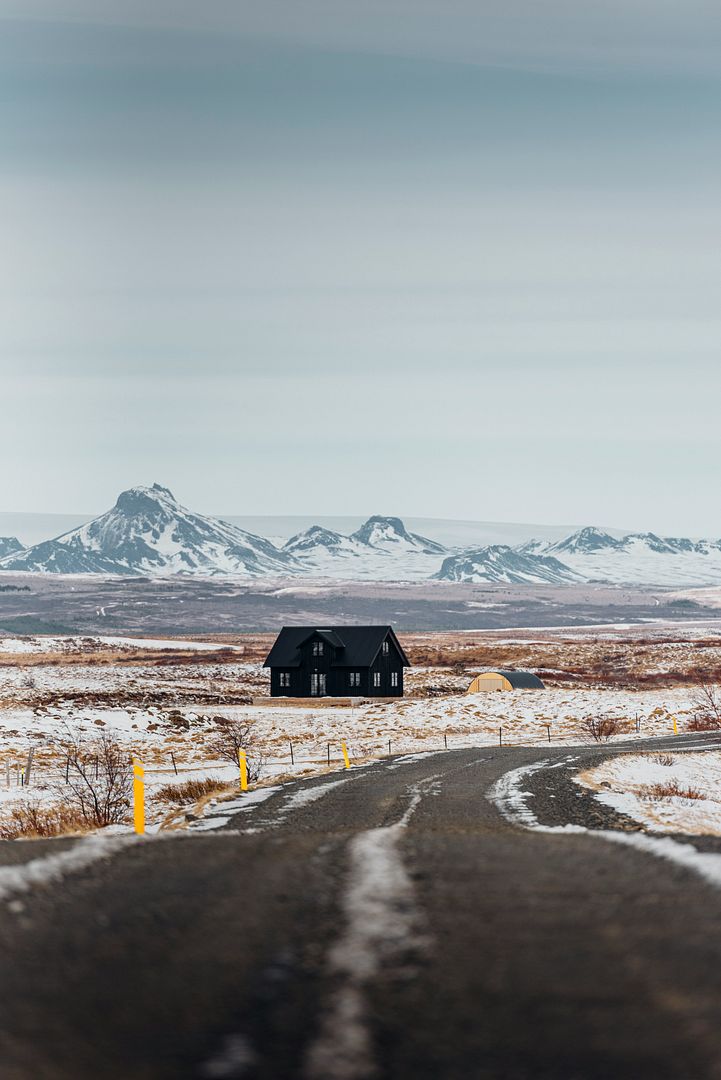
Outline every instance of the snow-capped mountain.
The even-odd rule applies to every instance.
[[[555,543],[549,544],[536,544],[536,553],[546,552],[563,558],[564,555],[585,554],[618,550],[622,547],[623,541],[615,538],[607,532],[591,526],[581,529],[569,536]]]
[[[583,535],[595,530],[582,530],[565,540],[545,547],[544,553],[554,555],[587,581],[602,581],[617,584],[680,585],[709,585],[721,583],[721,541],[661,537],[653,533],[631,533],[617,539],[601,533],[599,537],[607,537],[604,541],[585,543]]]
[[[314,558],[322,555],[333,558],[356,557],[362,556],[366,551],[365,546],[348,536],[320,526],[315,525],[306,530],[291,537],[284,545],[282,550],[300,558]]]
[[[407,530],[399,518],[371,517],[350,537],[316,525],[290,538],[281,549],[265,538],[243,530],[227,522],[197,514],[182,506],[168,489],[156,483],[151,487],[138,486],[120,494],[113,509],[80,527],[26,549],[12,550],[0,559],[0,570],[76,574],[167,575],[177,573],[241,576],[287,576],[304,574],[350,580],[426,580],[438,569],[444,546]]]
[[[552,556],[528,554],[522,550],[504,545],[493,545],[482,549],[468,550],[445,559],[435,577],[439,580],[462,582],[500,582],[518,584],[565,584],[582,580],[571,569]]]
[[[408,531],[400,518],[373,516],[349,536],[318,526],[314,526],[294,536],[284,545],[283,550],[298,559],[308,571],[321,576],[339,579],[393,580],[426,579],[437,569],[440,556],[446,553],[446,549],[436,542]]]
[[[401,551],[420,552],[430,555],[444,555],[446,549],[440,544],[425,537],[407,531],[401,519],[396,517],[372,516],[355,532],[351,535],[350,539],[378,550],[394,553]]]
[[[559,541],[530,541],[514,548],[492,547],[466,551],[446,560],[437,576],[443,579],[459,581],[525,581],[529,583],[548,583],[552,581],[602,582],[612,584],[664,586],[712,585],[721,583],[721,541],[661,537],[653,533],[632,533],[618,538],[595,527],[586,527]],[[517,558],[523,559],[522,565],[515,562]]]
[[[408,530],[400,518],[374,515],[349,535],[316,524],[293,536],[280,547],[268,539],[222,520],[199,515],[182,506],[167,488],[156,484],[123,491],[110,511],[71,531],[25,549],[15,537],[0,538],[0,570],[77,574],[167,575],[177,573],[258,577],[303,575],[338,580],[393,581],[421,581],[431,579],[453,582],[562,585],[595,582],[612,584],[680,587],[721,585],[721,541],[663,537],[649,532],[617,536],[589,525],[559,540],[537,539],[515,545],[496,544],[449,550],[436,541]]]
[[[123,492],[111,510],[80,528],[0,560],[1,569],[61,573],[162,574],[185,572],[207,574],[240,574],[253,576],[293,572],[300,568],[291,555],[280,551],[268,540],[243,531],[227,523],[193,513],[179,504],[167,488],[155,484],[151,487],[139,486]]]
[[[0,558],[24,550],[23,544],[15,537],[11,536],[0,537]]]

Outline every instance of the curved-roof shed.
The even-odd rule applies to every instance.
[[[540,678],[531,672],[515,670],[499,670],[484,672],[475,677],[468,688],[467,693],[472,693],[493,690],[533,689],[541,689],[545,688]]]

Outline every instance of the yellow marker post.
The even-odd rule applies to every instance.
[[[341,741],[341,747],[345,764],[345,768],[350,769],[351,766],[348,753],[347,748],[345,741]]]
[[[134,824],[136,834],[144,836],[145,830],[144,767],[138,759],[133,759],[133,771],[134,775],[133,782]]]
[[[677,719],[674,715],[673,720],[673,729],[674,735],[678,735]]]
[[[242,791],[247,791],[248,787],[248,781],[247,758],[246,751],[239,749],[238,753],[240,773],[240,786]]]

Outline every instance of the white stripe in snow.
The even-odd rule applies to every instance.
[[[368,981],[400,959],[409,949],[422,947],[423,939],[418,928],[418,916],[414,908],[412,883],[403,864],[399,849],[399,841],[422,797],[439,777],[432,775],[407,790],[410,798],[405,811],[397,823],[358,834],[349,845],[350,869],[343,905],[346,922],[345,932],[328,954],[329,975],[341,981],[321,1024],[319,1032],[309,1050],[305,1071],[308,1080],[363,1080],[376,1074],[368,1022],[365,988]]]

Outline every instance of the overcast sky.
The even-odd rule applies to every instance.
[[[717,2],[505,0],[226,0],[17,0],[0,0],[0,398],[0,511],[101,512],[124,486],[159,480],[195,510],[233,514],[402,514],[487,520],[594,523],[675,533],[720,535],[721,289],[721,18]]]

